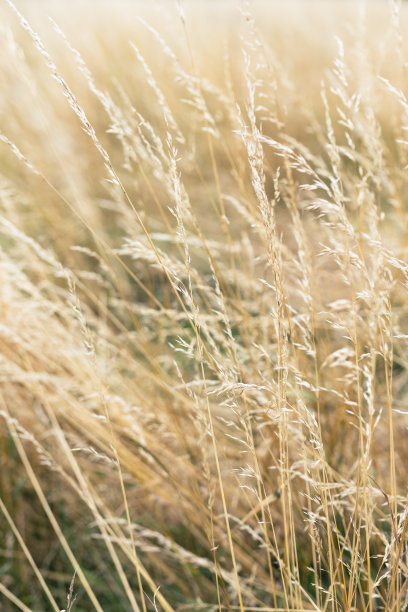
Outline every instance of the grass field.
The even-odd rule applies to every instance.
[[[249,611],[398,612],[408,609],[407,505],[408,459],[408,88],[407,8],[397,2],[171,2],[2,0],[0,14],[0,611],[47,612]]]

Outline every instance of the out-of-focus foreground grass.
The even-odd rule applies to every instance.
[[[241,610],[394,611],[406,609],[408,572],[406,551],[408,448],[406,441],[408,381],[407,48],[407,13],[396,3],[277,2],[273,3],[137,3],[123,2],[17,2],[18,9],[4,1],[0,14],[0,406],[0,610],[143,611]]]

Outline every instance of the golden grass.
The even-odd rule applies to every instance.
[[[27,3],[6,1],[1,10],[0,67],[0,298],[1,422],[0,531],[1,610],[143,611],[258,610],[397,612],[408,608],[408,572],[406,547],[408,452],[406,441],[408,381],[407,341],[408,229],[406,177],[408,112],[406,48],[407,11],[397,3],[255,3],[253,7],[232,3]]]

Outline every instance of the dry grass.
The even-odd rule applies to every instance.
[[[408,563],[406,550],[408,453],[406,441],[408,381],[408,227],[406,178],[408,113],[406,48],[407,12],[396,3],[259,3],[250,8],[236,4],[121,3],[19,3],[2,5],[0,47],[0,310],[0,399],[2,468],[0,478],[0,610],[147,611],[237,610],[398,611],[408,609]]]

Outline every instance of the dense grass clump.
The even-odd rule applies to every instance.
[[[1,6],[0,67],[0,435],[2,466],[0,474],[0,609],[42,612],[194,611],[400,611],[408,608],[407,510],[408,286],[408,125],[406,9],[398,3],[328,2],[235,3],[17,2]]]

